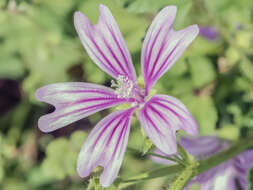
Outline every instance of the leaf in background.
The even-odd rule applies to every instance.
[[[23,63],[18,59],[13,56],[7,56],[1,55],[0,60],[0,78],[4,78],[17,79],[22,78],[25,72],[25,69]]]
[[[25,190],[29,189],[29,185],[25,183],[25,181],[21,179],[13,178],[10,178],[6,179],[2,185],[3,189],[4,190]]]
[[[186,73],[188,70],[187,64],[185,58],[186,57],[183,57],[181,58],[164,74],[167,76],[172,77],[176,77],[180,78],[184,77],[182,75]]]
[[[1,151],[0,153],[0,183],[3,181],[5,173],[4,168],[4,159]],[[0,146],[2,149],[3,145],[3,138],[1,132],[0,134]]]
[[[73,149],[73,151],[79,152],[85,140],[88,135],[88,134],[83,131],[77,130],[79,131],[74,131],[76,132],[72,133],[70,137],[71,149]]]
[[[222,46],[221,41],[211,41],[204,38],[205,37],[198,36],[197,38],[191,45],[187,50],[186,52],[185,50],[184,56],[199,56],[204,55],[202,56],[211,55],[215,55],[222,51]]]
[[[181,1],[175,0],[155,0],[157,1],[149,0],[135,0],[127,7],[129,11],[131,11],[137,13],[151,12],[156,11],[167,5],[175,5],[178,7],[184,6],[188,4],[191,4],[191,1],[187,0],[179,0]]]
[[[252,75],[253,71],[253,64],[250,62],[241,61],[239,64],[240,69],[243,75],[244,75],[251,81],[253,81],[253,73]]]
[[[88,58],[88,59],[84,61],[83,66],[84,74],[87,82],[95,83],[100,84],[104,84],[106,80],[107,77],[109,77],[106,73],[99,68],[93,61],[92,63],[92,60]],[[84,49],[83,51],[85,51]]]
[[[197,121],[197,122],[199,126],[199,135],[214,135],[217,121],[218,120],[218,116],[217,111],[212,98],[208,96],[203,96],[199,97],[190,95],[186,95],[182,100],[193,115]]]
[[[35,3],[41,6],[45,6],[44,9],[47,9],[53,12],[58,16],[61,17],[66,16],[66,15],[73,7],[77,1],[78,0],[71,0],[73,1],[65,0],[35,0]]]
[[[208,58],[204,57],[197,56],[195,57],[191,57],[189,58],[190,68],[193,85],[198,88],[210,83],[216,78],[216,74],[213,66],[211,61]]]
[[[226,51],[226,55],[227,63],[230,65],[234,65],[238,60],[239,62],[240,56],[237,50],[232,47],[229,47]]]
[[[220,129],[217,130],[217,133],[218,137],[225,139],[231,140],[234,141],[238,140],[240,136],[240,130],[237,126],[233,125],[226,125],[224,126]]]
[[[238,45],[240,47],[244,49],[249,49],[252,44],[253,40],[253,36],[251,31],[238,31],[236,34],[236,42]]]
[[[42,165],[42,169],[45,176],[54,178],[55,179],[61,180],[68,176],[75,176],[77,175],[76,168],[76,161],[80,150],[85,138],[86,138],[87,134],[81,131],[75,131],[71,136],[69,141],[65,138],[59,138],[53,141],[47,146],[46,151],[46,157],[43,161]]]

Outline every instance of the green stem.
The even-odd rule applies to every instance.
[[[192,175],[191,173],[191,176],[189,171],[185,171],[185,173],[181,175],[188,177],[187,178],[186,183],[192,178],[226,161],[245,151],[252,146],[253,146],[253,136],[249,136],[251,137],[246,138],[231,146],[229,149],[216,154],[204,160],[199,161],[199,165],[194,169]],[[125,180],[121,179],[117,179],[122,183],[129,183],[126,185],[123,184],[123,186],[128,186],[142,181],[156,178],[161,177],[165,177],[174,176],[184,171],[185,167],[179,164],[171,166],[169,166],[153,170],[153,171],[146,172],[141,174],[142,175],[135,176]]]
[[[177,163],[184,165],[186,164],[184,163],[183,162],[183,161],[176,157],[170,156],[171,157],[165,156],[151,152],[147,152],[145,155],[145,156],[148,155],[157,157],[171,161]],[[131,147],[128,147],[128,151],[129,150],[133,152],[141,154],[140,153],[140,151]]]
[[[232,158],[245,151],[249,148],[253,146],[253,136],[251,136],[247,138],[246,139],[242,140],[237,143],[233,145],[228,149],[219,153],[215,154],[215,155],[208,158],[204,160],[199,161],[200,165],[199,165],[197,174],[195,175],[198,175],[203,172],[208,170]]]
[[[151,152],[146,154],[149,155],[157,157],[164,159],[166,159],[170,161],[184,165],[184,163],[182,163],[182,162],[179,158],[175,157],[169,157],[154,153]]]
[[[169,189],[170,190],[182,190],[194,174],[196,171],[197,166],[198,168],[199,163],[195,160],[193,156],[188,153],[179,143],[178,146],[178,154],[182,157],[183,161],[183,162],[187,164],[185,168],[173,182],[170,186]]]
[[[191,179],[198,164],[198,162],[196,162],[186,167],[181,173],[175,180],[171,185],[169,188],[169,190],[182,190],[188,182]]]

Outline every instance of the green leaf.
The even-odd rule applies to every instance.
[[[4,166],[4,162],[2,157],[0,154],[0,184],[3,180],[5,175]]]
[[[132,12],[138,13],[151,12],[156,11],[168,5],[175,5],[180,8],[183,6],[185,6],[191,4],[191,1],[185,0],[179,0],[181,1],[175,0],[155,0],[157,1],[149,0],[136,0],[128,6],[128,10]]]
[[[76,133],[75,135],[71,137],[71,141],[66,140],[68,139],[63,138],[59,138],[51,142],[48,146],[46,150],[46,159],[43,161],[42,166],[43,172],[44,172],[46,176],[51,177],[55,179],[61,180],[65,178],[67,176],[75,176],[76,174],[76,161],[80,150],[75,147],[73,149],[72,145],[76,146],[76,140],[72,139],[78,136],[79,140],[83,138],[83,134],[82,136],[81,133]]]
[[[190,95],[182,98],[182,100],[186,105],[189,109],[190,111],[193,115],[195,119],[196,119],[199,126],[199,134],[202,135],[210,135],[214,134],[217,120],[218,118],[217,111],[212,98],[208,96],[199,97]]]
[[[1,55],[0,60],[0,78],[9,78],[16,79],[20,78],[24,75],[25,71],[24,65],[23,64],[20,60],[16,58],[12,55],[8,55],[8,56]]]
[[[90,59],[86,60],[85,60],[83,64],[83,69],[85,74],[84,74],[87,79],[88,82],[99,83],[97,84],[102,84],[106,81],[107,75],[104,71],[103,71]]]
[[[193,85],[198,88],[203,86],[211,82],[215,79],[216,75],[214,68],[211,61],[207,58],[205,57],[197,56],[195,57],[191,57],[189,58],[190,68],[192,79]]]
[[[79,131],[76,131],[73,133],[72,134],[70,137],[71,148],[72,148],[76,151],[78,152],[78,150],[79,152],[85,140],[88,135],[86,132],[78,130]]]
[[[240,62],[239,66],[242,73],[244,75],[250,80],[253,81],[253,74],[252,76],[253,70],[253,64],[251,62],[247,62],[243,61],[241,62]]]
[[[153,144],[151,140],[147,137],[146,137],[143,144],[142,152],[144,155],[152,148]]]
[[[200,56],[200,55],[204,56],[209,55],[216,55],[220,53],[218,52],[221,52],[223,47],[221,41],[212,41],[208,40],[201,36],[198,36],[190,46],[184,53],[184,56]]]

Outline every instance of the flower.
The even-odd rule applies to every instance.
[[[239,185],[242,190],[248,190],[248,173],[249,169],[253,166],[253,150],[248,150],[233,158],[197,176],[191,180],[185,189],[188,189],[190,185],[196,183],[200,184],[200,190],[224,190],[226,189],[231,190],[237,190]],[[230,142],[226,140],[220,139],[214,136],[203,136],[199,137],[192,138],[186,137],[182,137],[180,140],[180,144],[191,154],[200,160],[207,158],[217,153],[226,149],[230,146]],[[159,163],[166,164],[171,164],[173,163],[164,159],[152,157],[152,161],[153,160]],[[156,152],[160,152],[157,149]]]
[[[219,38],[219,34],[218,30],[214,27],[208,26],[202,26],[200,27],[199,28],[199,34],[209,40],[214,41],[218,39]]]
[[[149,92],[156,82],[175,62],[181,55],[190,43],[194,40],[198,33],[198,28],[196,24],[179,31],[174,31],[172,27],[176,14],[176,6],[169,6],[161,10],[152,23],[148,31],[143,44],[141,59],[142,73],[144,77],[145,88],[141,89],[137,83],[136,73],[132,62],[131,57],[121,33],[109,9],[105,5],[100,5],[100,16],[97,25],[92,25],[88,18],[80,12],[76,12],[74,16],[74,24],[83,45],[91,58],[95,63],[99,67],[114,78],[116,82],[112,81],[112,87],[116,88],[115,90],[104,86],[88,83],[75,82],[52,84],[41,88],[37,90],[36,95],[37,100],[52,104],[56,108],[54,112],[43,116],[39,119],[38,124],[39,128],[45,132],[49,132],[58,129],[101,110],[125,103],[129,103],[130,108],[123,110],[113,112],[103,119],[96,125],[87,138],[80,152],[77,165],[77,169],[80,176],[84,177],[88,176],[95,167],[100,166],[105,167],[100,178],[100,184],[105,187],[111,185],[119,171],[127,145],[130,128],[131,117],[136,110],[138,111],[138,118],[147,135],[159,149],[165,153],[170,154],[175,153],[177,150],[175,134],[177,130],[182,129],[191,135],[196,135],[198,131],[197,125],[194,119],[185,106],[180,101],[173,97],[165,95],[155,95],[149,99]]]

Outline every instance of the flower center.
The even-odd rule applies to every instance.
[[[116,81],[116,83],[113,79],[111,82],[111,87],[115,87],[115,93],[116,93],[118,98],[133,98],[136,103],[140,103],[144,101],[144,93],[142,89],[140,89],[138,85],[127,77],[128,76],[119,75]]]
[[[114,80],[111,81],[111,87],[115,87],[116,89],[115,88],[115,93],[116,93],[118,98],[128,98],[132,97],[132,90],[134,86],[134,84],[128,77],[121,75],[119,75],[117,79],[116,84]]]

